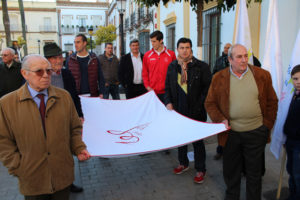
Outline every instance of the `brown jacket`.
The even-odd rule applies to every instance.
[[[45,117],[45,121],[46,137],[45,137],[38,107],[30,94],[26,83],[19,89],[7,95],[0,99],[0,160],[8,169],[9,173],[18,177],[19,181],[20,190],[23,195],[30,195],[49,194],[63,189],[70,185],[74,179],[74,163],[72,153],[77,155],[86,147],[81,138],[82,126],[71,97],[67,91],[51,86],[47,89],[49,97],[47,103]]]
[[[219,72],[214,75],[208,93],[205,103],[205,107],[212,121],[216,123],[219,123],[226,119],[228,120],[230,126],[229,115],[229,110],[230,78],[230,74],[229,67]],[[252,72],[256,82],[258,89],[259,93],[259,97],[260,107],[262,112],[263,118],[263,123],[270,131],[274,124],[276,117],[278,104],[278,100],[275,92],[272,86],[272,80],[269,72],[260,68],[255,66],[249,65],[249,68]],[[219,136],[220,143],[221,147],[225,145],[227,138],[227,134],[222,132]]]

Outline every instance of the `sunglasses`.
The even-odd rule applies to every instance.
[[[26,69],[26,71],[34,72],[36,75],[42,77],[46,71],[47,75],[51,75],[53,71],[53,69],[49,68],[50,69],[42,70],[44,69],[32,70]]]

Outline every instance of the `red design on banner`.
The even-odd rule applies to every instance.
[[[141,136],[142,135],[141,130],[145,129],[150,123],[146,123],[132,128],[125,131],[111,130],[107,130],[107,133],[114,135],[122,135],[119,138],[124,141],[116,142],[117,143],[125,144],[136,143],[140,141],[139,136]]]

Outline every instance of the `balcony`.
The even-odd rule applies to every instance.
[[[21,32],[22,30],[22,26],[19,24],[10,24],[10,31],[13,32]],[[5,31],[4,25],[2,23],[0,26],[0,31]],[[25,27],[27,33],[27,24]]]
[[[39,31],[42,32],[56,32],[56,26],[46,25],[40,25],[39,27]]]
[[[130,30],[134,30],[132,29],[135,27],[136,19],[136,15],[135,17],[136,13],[134,11],[130,16]]]
[[[68,27],[62,27],[61,32],[62,30],[62,34],[68,35],[69,34],[74,34],[75,32],[74,27],[70,27],[66,26]]]
[[[129,29],[129,18],[126,18],[125,21],[124,27],[124,31],[130,30]]]
[[[87,30],[88,28],[84,26],[80,26],[78,27],[77,28],[77,33],[87,33]]]

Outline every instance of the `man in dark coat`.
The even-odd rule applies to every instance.
[[[15,51],[11,48],[6,48],[2,50],[1,54],[3,61],[3,62],[0,66],[0,98],[6,94],[15,90],[19,88],[24,82],[24,80],[21,74],[21,64],[15,61],[14,59]]]
[[[207,121],[207,116],[206,111],[204,107],[204,103],[211,80],[211,74],[209,66],[205,63],[195,58],[192,53],[192,43],[190,39],[186,38],[180,38],[177,43],[177,48],[178,54],[177,59],[170,64],[168,68],[165,86],[165,102],[167,109],[176,111],[190,118],[200,121]],[[194,150],[195,168],[197,172],[194,178],[194,183],[203,183],[205,174],[206,173],[205,162],[206,154],[203,140],[200,140],[193,143]],[[178,152],[179,166],[172,171],[176,174],[180,174],[185,171],[188,170],[189,162],[187,155],[187,146],[178,147]]]
[[[76,108],[78,115],[79,116],[82,123],[84,122],[83,113],[81,107],[81,102],[76,90],[76,86],[75,81],[71,73],[68,69],[64,68],[63,67],[63,60],[62,53],[63,53],[60,47],[55,43],[49,43],[44,46],[44,55],[50,63],[53,70],[53,72],[51,76],[51,85],[67,90],[70,94],[72,98]],[[70,188],[71,192],[82,192],[83,188],[77,186],[73,184],[72,184]]]
[[[216,59],[215,65],[213,69],[213,74],[214,74],[219,71],[223,69],[224,69],[229,66],[228,55],[228,51],[231,46],[231,44],[230,43],[226,43],[224,47],[224,49],[222,53],[222,54],[223,55]]]
[[[143,94],[147,92],[143,84],[142,75],[142,67],[143,54],[139,52],[139,42],[136,38],[130,42],[130,46],[131,52],[121,57],[118,75],[119,75],[119,79],[126,92],[126,98],[128,99],[136,97]]]

